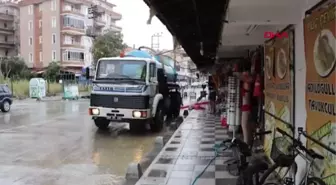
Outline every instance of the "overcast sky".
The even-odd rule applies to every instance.
[[[118,25],[122,27],[122,32],[124,36],[124,42],[132,47],[134,45],[137,47],[142,46],[146,46],[150,47],[151,43],[151,36],[156,33],[163,33],[160,39],[160,49],[172,49],[173,45],[172,36],[164,25],[155,17],[153,19],[151,25],[147,25],[147,21],[149,16],[149,9],[147,5],[141,0],[108,0],[112,3],[116,5],[115,11],[122,14],[122,20],[117,22],[117,26]]]

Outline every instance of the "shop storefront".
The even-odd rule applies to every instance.
[[[336,41],[335,6],[335,2],[327,4],[323,4],[315,8],[304,20],[304,36],[306,65],[305,102],[307,116],[306,121],[306,129],[308,134],[323,144],[333,149],[336,149],[336,98],[335,94],[336,88],[336,75],[335,71],[336,53]],[[314,168],[314,175],[317,176],[322,177],[328,185],[336,184],[336,155],[333,154],[325,148],[312,141],[308,140],[306,145],[321,154],[326,158],[322,161],[318,161],[316,168]]]
[[[283,136],[276,132],[276,128],[280,128],[293,136],[294,121],[293,116],[294,105],[293,101],[294,93],[294,68],[295,64],[293,59],[294,51],[294,31],[293,27],[289,26],[280,33],[286,33],[287,38],[275,38],[265,42],[264,49],[264,67],[265,71],[264,80],[265,87],[264,91],[265,97],[264,103],[265,107],[264,113],[266,130],[270,130],[274,132],[270,135],[267,135],[265,140],[264,147],[267,156],[272,160],[278,155],[277,152],[278,148],[284,149],[288,147],[289,142],[283,141]]]

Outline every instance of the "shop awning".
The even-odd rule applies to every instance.
[[[216,58],[217,48],[220,43],[220,40],[225,14],[229,0],[217,1],[191,0],[144,0],[145,3],[156,12],[156,15],[160,20],[176,38],[179,43],[197,66],[198,68],[213,65],[215,58]]]

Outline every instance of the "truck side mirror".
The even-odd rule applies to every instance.
[[[158,69],[157,72],[157,78],[158,82],[163,82],[164,80],[164,76],[165,78],[163,69]]]

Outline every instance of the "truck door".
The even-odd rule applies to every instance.
[[[158,84],[156,72],[156,64],[154,63],[150,63],[149,66],[149,83],[150,99],[150,104],[152,104],[154,98],[157,93],[157,84]]]

